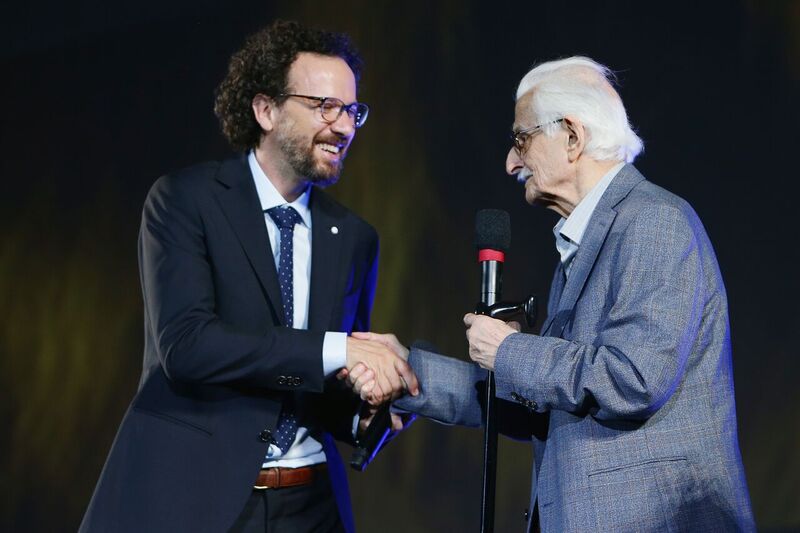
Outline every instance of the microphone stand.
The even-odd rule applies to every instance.
[[[485,390],[484,437],[484,456],[481,513],[481,533],[492,533],[494,526],[495,497],[498,436],[496,424],[496,413],[495,380],[493,371],[488,371]],[[502,262],[494,261],[482,261],[481,266],[481,300],[475,312],[480,312],[484,306],[491,307],[500,298],[502,274]]]
[[[495,381],[494,372],[488,370],[486,379],[485,402],[486,408],[484,416],[484,463],[481,514],[481,533],[489,533],[493,532],[498,437],[496,409]],[[536,320],[537,300],[535,296],[531,295],[521,302],[499,302],[501,285],[498,273],[494,292],[482,292],[482,298],[476,309],[476,314],[486,315],[501,320],[508,321],[514,318],[521,317],[529,327],[533,327]],[[484,280],[487,275],[486,270],[491,263],[487,262],[482,269]],[[494,263],[498,268],[502,270],[502,263]]]
[[[486,410],[484,422],[485,426],[484,437],[484,463],[481,512],[481,533],[489,533],[493,532],[494,521],[497,453],[498,437],[496,424],[495,385],[494,372],[487,370],[486,388],[485,392]]]

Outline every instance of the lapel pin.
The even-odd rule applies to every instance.
[[[331,233],[335,235],[339,233],[339,230],[337,226],[332,226],[330,229]]]

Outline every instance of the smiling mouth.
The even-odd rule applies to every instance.
[[[327,153],[334,155],[339,155],[341,152],[343,147],[342,145],[325,143],[318,143],[317,145],[319,148]]]

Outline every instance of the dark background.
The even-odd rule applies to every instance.
[[[524,204],[522,188],[503,171],[516,84],[534,62],[575,54],[586,54],[618,71],[623,101],[647,149],[635,164],[648,178],[688,199],[699,213],[715,245],[730,299],[740,443],[756,518],[762,531],[800,529],[800,417],[797,413],[800,367],[794,340],[798,325],[796,172],[800,54],[800,3],[793,1],[668,2],[460,1],[422,2],[230,2],[170,1],[14,4],[0,11],[0,343],[2,531],[71,531],[77,528],[124,410],[135,391],[140,372],[142,308],[136,262],[136,242],[141,206],[149,186],[159,175],[199,161],[229,156],[212,111],[214,89],[243,37],[279,16],[350,33],[367,59],[360,97],[373,108],[367,125],[357,136],[342,180],[331,192],[377,227],[383,239],[374,329],[396,332],[406,343],[423,336],[455,356],[466,357],[461,316],[475,305],[477,282],[471,239],[474,214],[480,207],[504,208],[512,214],[513,242],[506,269],[505,296],[545,295],[556,258],[551,231],[556,215]],[[482,432],[419,421],[382,454],[366,473],[351,476],[354,508],[361,531],[478,530]],[[501,440],[498,479],[497,530],[520,530],[528,496],[531,455],[528,445]]]

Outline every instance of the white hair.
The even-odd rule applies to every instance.
[[[554,122],[569,114],[581,121],[587,132],[586,155],[597,160],[618,160],[632,162],[644,147],[642,141],[631,128],[622,100],[612,86],[615,76],[609,68],[586,57],[575,56],[543,63],[536,66],[522,78],[516,92],[516,100],[534,90],[531,101],[532,111],[539,124]],[[557,124],[548,124],[541,129],[551,137],[557,129]]]

